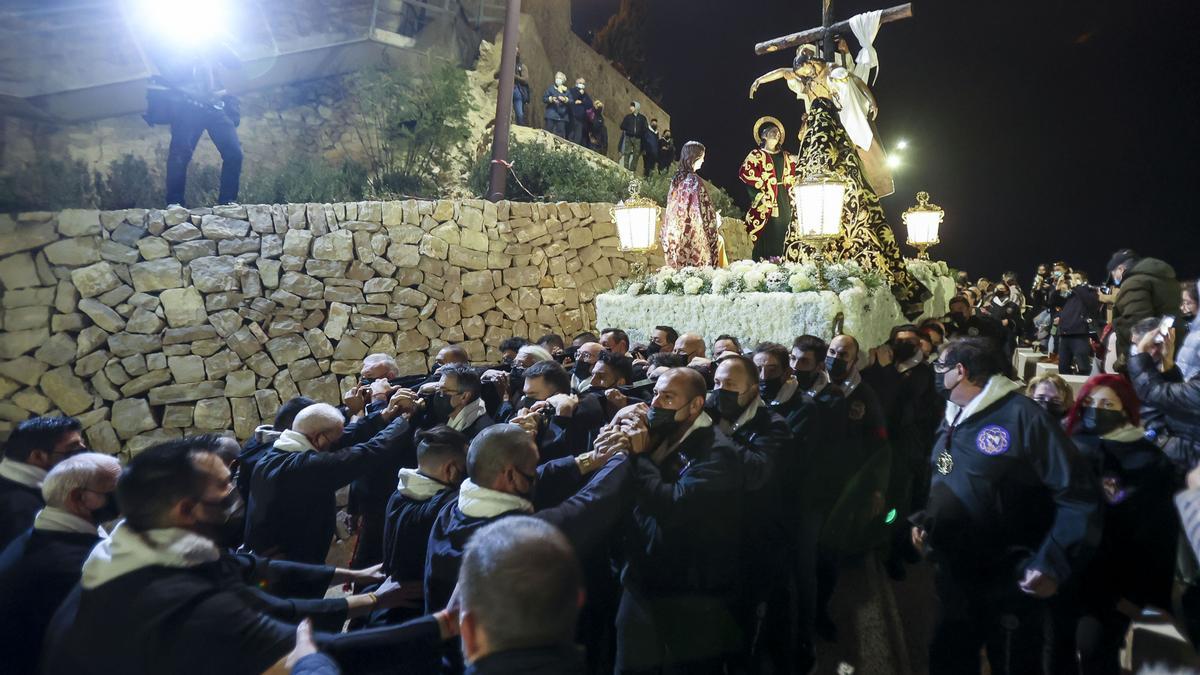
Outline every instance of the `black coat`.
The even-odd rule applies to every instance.
[[[1159,372],[1151,356],[1147,354],[1137,354],[1128,359],[1128,374],[1143,405],[1153,406],[1156,415],[1160,417],[1168,438],[1163,449],[1183,470],[1190,470],[1200,463],[1200,376],[1184,381],[1178,367],[1164,373]]]
[[[629,463],[624,456],[617,456],[591,475],[585,486],[574,457],[568,457],[540,465],[534,499],[535,512],[531,515],[557,526],[572,544],[581,561],[591,555],[607,538],[622,511]],[[432,612],[444,608],[457,582],[458,573],[465,547],[471,535],[485,525],[505,517],[523,515],[519,510],[488,517],[470,517],[459,511],[457,495],[443,506],[430,533],[424,573],[426,612]]]
[[[43,508],[45,504],[39,488],[29,487],[0,476],[0,550],[31,527],[37,512]]]
[[[784,401],[771,401],[770,406],[773,411],[782,416],[792,435],[792,445],[788,450],[792,457],[782,466],[788,474],[784,479],[785,484],[795,486],[794,490],[785,490],[785,495],[790,493],[789,506],[795,516],[802,512],[823,511],[836,499],[836,495],[827,500],[823,498],[825,481],[820,472],[820,467],[827,465],[837,453],[841,438],[838,433],[842,426],[834,421],[845,415],[846,400],[840,389],[826,386],[811,397],[807,392],[796,391]]]
[[[490,654],[469,665],[465,671],[466,675],[583,675],[586,671],[583,651],[573,645],[557,646],[511,650]]]
[[[456,499],[458,492],[456,487],[447,487],[428,499],[420,501],[397,492],[393,493],[386,508],[383,547],[383,569],[396,580],[418,580],[424,578],[428,540],[435,521],[446,504]]]
[[[659,466],[655,464],[648,453],[636,455],[632,462],[634,508],[625,537],[626,566],[622,575],[622,584],[652,597],[696,595],[735,599],[739,591],[743,477],[742,463],[737,446],[723,433],[714,427],[696,428]]]
[[[1078,285],[1067,294],[1055,293],[1051,296],[1053,309],[1058,319],[1058,333],[1062,336],[1083,336],[1098,333],[1097,321],[1101,308],[1096,289],[1086,285]]]
[[[572,87],[568,92],[571,100],[569,104],[570,116],[575,123],[587,123],[587,111],[593,108],[593,101],[591,95],[585,92],[580,92],[576,87]]]
[[[648,119],[642,113],[629,113],[621,120],[620,129],[625,136],[640,139],[644,136],[648,127]]]
[[[0,625],[5,627],[0,633],[0,659],[7,673],[36,673],[44,634],[54,612],[80,579],[83,562],[100,538],[97,534],[49,531],[30,529],[10,543],[0,556]]]
[[[889,508],[896,507],[902,512],[909,512],[921,508],[928,485],[929,452],[944,412],[945,402],[937,393],[933,385],[934,374],[931,364],[922,362],[900,373],[895,363],[885,367],[875,365],[863,370],[862,377],[878,395],[886,416],[889,442],[893,451],[889,485]]]
[[[911,519],[927,532],[927,545],[935,559],[961,575],[964,584],[971,579],[983,584],[999,583],[1004,589],[1019,579],[1027,565],[1052,575],[1060,584],[1069,580],[1091,553],[1099,538],[1101,519],[1098,488],[1087,463],[1056,422],[1032,400],[1013,389],[952,427],[943,420],[931,455],[932,481],[927,507]],[[938,458],[944,450],[951,459]]]
[[[368,440],[344,449],[330,452],[287,452],[272,448],[259,459],[253,473],[247,514],[245,542],[248,548],[261,555],[276,555],[295,562],[323,564],[336,528],[336,491],[367,471],[375,470],[379,463],[387,463],[408,449],[409,424],[402,416]],[[382,426],[383,420],[373,414],[360,422],[354,431],[366,435]]]

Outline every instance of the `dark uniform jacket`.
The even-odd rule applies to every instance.
[[[409,423],[401,416],[385,428],[379,415],[371,415],[353,425],[352,436],[368,439],[345,449],[330,452],[288,451],[273,447],[258,460],[251,481],[251,497],[247,508],[246,546],[260,555],[276,555],[295,562],[323,563],[335,531],[336,491],[367,471],[372,470],[380,459],[388,459],[405,451],[409,445]]]
[[[1178,367],[1160,373],[1150,354],[1138,354],[1129,358],[1128,373],[1137,394],[1144,406],[1152,406],[1157,419],[1155,426],[1160,438],[1166,437],[1163,447],[1164,452],[1184,470],[1191,470],[1200,460],[1200,377],[1195,377],[1185,382]]]
[[[83,562],[100,538],[96,533],[65,532],[30,529],[10,543],[0,556],[0,627],[0,660],[6,673],[34,673],[37,669],[44,633],[55,611],[79,580]]]
[[[607,541],[609,533],[622,511],[624,492],[629,463],[624,455],[618,455],[590,476],[586,484],[580,487],[584,480],[573,457],[567,457],[540,465],[533,503],[535,512],[528,514],[557,526],[572,544],[580,560],[586,559],[602,543]],[[466,545],[471,535],[481,527],[502,518],[526,513],[516,509],[479,516],[466,515],[459,507],[460,494],[447,502],[438,515],[429,537],[425,568],[425,600],[427,613],[444,608],[457,582],[459,568]]]
[[[929,500],[925,510],[914,515],[912,521],[927,532],[927,545],[935,561],[951,568],[963,583],[1014,585],[1028,566],[1050,574],[1061,584],[1070,579],[1098,541],[1100,524],[1099,491],[1088,465],[1054,419],[1031,400],[1022,395],[1018,384],[996,375],[966,410],[950,405],[930,456],[933,470]]]
[[[36,513],[45,505],[40,488],[24,485],[4,477],[0,477],[0,548],[4,547],[32,526]]]
[[[456,499],[458,492],[457,486],[445,486],[432,497],[423,498],[398,490],[392,496],[386,508],[383,550],[384,570],[396,580],[418,580],[423,578],[429,536],[438,515],[446,504]]]
[[[716,427],[697,424],[678,447],[673,449],[657,465],[652,457],[654,450],[634,456],[632,463],[632,475],[634,507],[625,538],[626,565],[622,575],[622,584],[654,597],[689,596],[714,596],[735,600],[739,591],[743,477],[742,462],[737,446]]]
[[[1093,434],[1075,433],[1072,439],[1093,469],[1092,477],[1101,490],[1103,525],[1101,541],[1095,555],[1082,575],[1080,601],[1089,606],[1113,607],[1121,597],[1139,605],[1169,606],[1175,565],[1175,551],[1180,523],[1173,501],[1173,495],[1179,487],[1175,467],[1153,442],[1147,440],[1141,427],[1129,426],[1102,437]]]
[[[793,515],[829,507],[836,495],[827,504],[816,498],[828,491],[822,487],[824,480],[820,475],[820,467],[827,465],[836,457],[839,437],[836,432],[842,426],[833,421],[845,415],[845,397],[840,389],[827,386],[828,380],[823,376],[807,390],[800,390],[798,381],[788,380],[768,406],[783,418],[791,433],[793,441],[790,460],[783,467],[787,473],[784,483],[797,486],[792,492],[791,507]]]
[[[919,509],[923,503],[929,480],[929,451],[944,411],[945,402],[937,393],[933,384],[934,372],[928,363],[922,361],[901,371],[898,363],[893,363],[886,367],[876,365],[863,370],[862,375],[878,395],[885,411],[889,438],[893,458],[889,483],[888,508],[897,507],[903,514]]]
[[[1101,310],[1098,294],[1095,288],[1085,285],[1080,285],[1073,288],[1065,296],[1057,292],[1052,295],[1053,308],[1058,319],[1058,334],[1064,336],[1082,336],[1098,333],[1097,318]]]
[[[479,659],[467,667],[465,675],[583,675],[586,671],[583,651],[573,645],[517,649],[491,654]]]

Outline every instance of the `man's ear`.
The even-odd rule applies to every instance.
[[[460,633],[464,656],[468,662],[473,660],[477,654],[479,654],[483,646],[478,633],[478,625],[472,612],[468,611],[460,612],[459,620],[460,626]]]
[[[31,450],[25,463],[43,468],[49,471],[51,459],[51,453],[47,451],[39,449]]]
[[[198,500],[189,497],[182,499],[175,504],[169,513],[171,522],[173,526],[189,525],[197,521],[196,512],[200,505]]]

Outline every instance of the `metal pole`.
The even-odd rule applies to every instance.
[[[520,0],[507,0],[507,7],[504,32],[492,151],[490,182],[487,198],[492,201],[498,201],[504,198],[508,168],[505,164],[508,160],[510,129],[516,66],[516,54],[519,38]]]

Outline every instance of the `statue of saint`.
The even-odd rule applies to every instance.
[[[683,146],[677,171],[671,181],[660,234],[660,242],[665,258],[665,266],[670,268],[723,266],[723,241],[719,234],[720,226],[720,217],[712,203],[702,180],[696,173],[704,162],[705,147],[700,142],[690,141]]]
[[[839,176],[847,185],[842,217],[842,237],[825,248],[825,256],[831,260],[854,260],[866,269],[878,271],[885,277],[906,315],[911,318],[919,315],[930,292],[909,274],[894,235],[886,220],[877,195],[866,175],[860,149],[852,139],[839,116],[840,67],[820,60],[814,46],[805,44],[798,49],[792,68],[777,69],[757,78],[751,88],[751,97],[761,84],[782,79],[804,104],[807,110],[800,134],[801,144],[797,158],[798,182],[810,173],[827,172]],[[784,259],[797,261],[810,259],[815,250],[803,242],[795,228],[789,228],[784,245]]]
[[[747,186],[752,202],[745,219],[748,231],[754,243],[753,259],[763,259],[783,255],[785,237],[792,219],[792,205],[789,190],[794,183],[797,170],[795,157],[782,149],[784,134],[783,124],[776,118],[767,116],[759,119],[754,126],[754,136],[759,146],[747,155],[741,166],[739,177]]]

